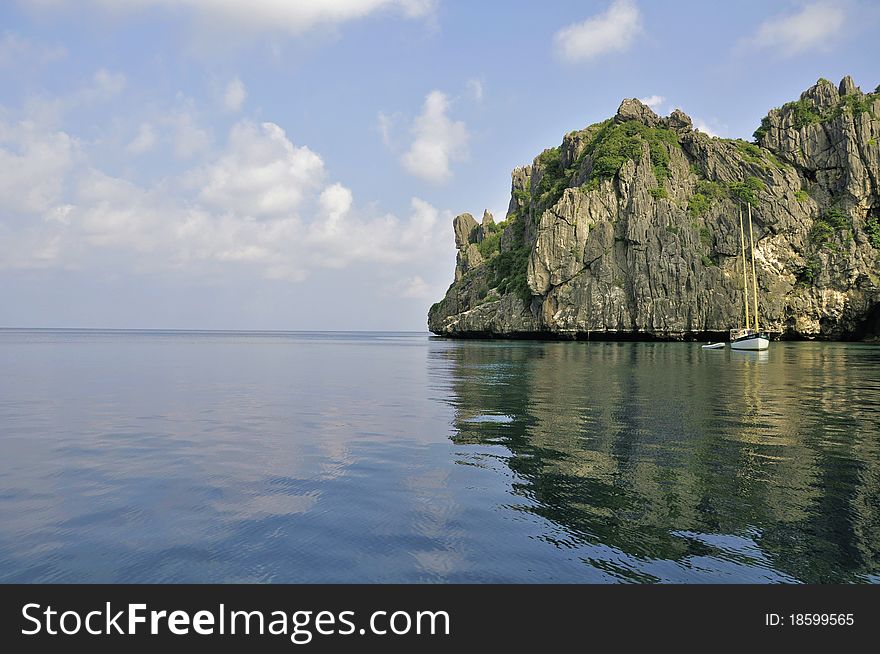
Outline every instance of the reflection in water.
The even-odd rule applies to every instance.
[[[623,581],[690,581],[705,572],[737,581],[876,582],[880,571],[880,503],[878,477],[880,470],[880,380],[876,374],[880,348],[833,344],[775,344],[772,352],[757,353],[705,351],[691,344],[469,342],[438,348],[430,354],[438,385],[447,386],[456,412],[453,438],[463,462],[497,469],[498,452],[480,452],[479,445],[505,446],[504,467],[514,473],[509,490],[518,499],[514,509],[544,518],[550,527],[541,537],[553,546],[577,550],[585,564]],[[510,416],[506,421],[488,421],[486,416]]]
[[[839,344],[777,343],[763,355],[703,350],[696,344],[486,342],[433,339],[424,334],[123,332],[0,330],[0,582],[681,582],[880,581],[878,505],[880,461],[880,348]]]

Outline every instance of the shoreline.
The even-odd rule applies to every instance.
[[[441,333],[430,331],[431,337],[459,340],[503,340],[572,341],[623,342],[727,342],[729,338],[729,331],[710,331],[671,333],[662,334],[643,332],[584,332],[580,331],[564,332],[553,331],[496,333],[488,331],[475,331],[448,333]],[[880,337],[874,335],[866,337],[838,337],[808,336],[775,332],[767,332],[771,341],[860,343],[875,344],[880,343]]]

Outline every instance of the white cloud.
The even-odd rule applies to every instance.
[[[826,51],[835,38],[840,34],[845,21],[845,14],[842,8],[827,2],[815,2],[806,5],[796,13],[770,18],[759,25],[755,34],[740,42],[740,51],[746,51],[753,49],[772,49],[789,56],[812,50]]]
[[[572,24],[558,31],[554,36],[554,45],[557,53],[562,59],[572,62],[585,61],[605,53],[623,51],[627,50],[641,29],[641,16],[638,8],[633,0],[614,0],[609,8],[604,12],[579,23]]]
[[[340,24],[365,17],[383,11],[400,14],[407,18],[429,17],[434,10],[435,0],[252,0],[245,2],[238,0],[85,0],[78,5],[87,5],[94,9],[114,13],[118,15],[156,7],[169,10],[169,14],[173,15],[182,8],[188,9],[198,24],[212,28],[218,26],[237,30],[282,32],[297,35],[319,26]],[[19,0],[37,10],[56,10],[64,8],[65,0]]]
[[[50,46],[34,42],[13,33],[5,33],[0,39],[0,68],[19,68],[23,66],[46,65],[65,58],[68,54],[62,46]]]
[[[75,249],[80,250],[84,247],[119,248],[139,253],[150,253],[160,249],[168,233],[172,233],[178,218],[178,211],[171,199],[163,196],[160,190],[143,189],[126,180],[113,177],[90,167],[73,180],[74,190],[66,217],[69,234],[75,234]]]
[[[727,127],[726,125],[718,125],[713,123],[716,121],[710,121],[714,124],[711,126],[707,121],[696,117],[692,119],[694,128],[706,134],[711,137],[717,137],[721,136],[721,132],[725,132]]]
[[[25,121],[45,127],[60,125],[65,114],[75,110],[81,110],[110,102],[126,88],[127,80],[124,74],[111,72],[103,68],[96,71],[87,82],[76,87],[65,95],[51,96],[40,93],[25,96],[22,101],[23,113],[26,117]]]
[[[181,159],[188,159],[206,150],[211,144],[212,139],[210,133],[198,124],[191,110],[186,109],[182,111],[171,115],[166,119],[174,128],[174,147],[175,155]]]
[[[426,97],[422,112],[415,120],[412,129],[414,140],[401,160],[406,170],[413,175],[431,182],[444,182],[451,178],[450,162],[467,158],[467,148],[469,136],[464,122],[451,120],[448,116],[449,101],[445,93],[435,90]]]
[[[64,186],[64,179],[73,167],[78,148],[78,142],[63,131],[45,132],[29,121],[22,121],[14,128],[2,128],[4,140],[0,146],[0,169],[3,173],[0,177],[0,209],[13,213],[38,214],[48,211],[60,201]]]
[[[666,99],[664,96],[656,95],[652,95],[644,98],[639,98],[639,101],[643,104],[655,110],[658,110],[660,106],[664,103]]]
[[[145,187],[100,170],[91,163],[82,143],[62,132],[42,132],[32,124],[21,123],[14,130],[0,123],[0,165],[8,173],[0,178],[0,269],[37,267],[86,269],[110,261],[115,274],[172,270],[179,274],[219,276],[230,270],[250,270],[266,278],[296,282],[323,268],[343,268],[360,263],[380,263],[382,271],[414,279],[432,269],[438,256],[449,256],[451,216],[415,197],[405,218],[358,209],[351,190],[339,182],[327,183],[322,158],[305,146],[295,146],[279,126],[268,122],[259,125],[243,120],[234,125],[222,150],[208,162],[180,176]],[[403,297],[415,297],[420,287],[416,280],[401,292]]]
[[[232,112],[238,112],[240,111],[247,96],[246,88],[240,79],[236,77],[227,84],[223,98],[223,103],[226,110]]]
[[[93,95],[99,99],[106,99],[114,96],[118,94],[125,88],[127,80],[124,74],[120,73],[113,73],[104,69],[100,69],[93,75],[93,85],[90,90]]]
[[[388,148],[392,148],[392,136],[391,136],[394,124],[394,116],[390,116],[380,111],[377,116],[377,125],[384,145]]]
[[[397,4],[404,15],[409,18],[420,18],[432,15],[435,10],[439,0],[398,0]]]
[[[266,216],[290,213],[300,205],[305,194],[319,186],[324,175],[324,165],[320,157],[306,147],[295,147],[277,124],[267,122],[258,126],[248,121],[242,121],[232,128],[226,150],[217,161],[189,176],[201,186],[200,199],[206,205],[219,210],[233,210],[242,215]]]
[[[468,90],[472,97],[477,103],[481,103],[484,98],[484,87],[482,81],[478,79],[469,79],[466,84]]]
[[[432,290],[425,280],[420,276],[416,275],[402,280],[395,285],[394,290],[396,294],[402,297],[423,299],[432,297]]]
[[[126,151],[132,154],[139,155],[147,152],[153,149],[157,140],[154,129],[150,123],[142,123],[140,126],[136,135],[126,146]]]

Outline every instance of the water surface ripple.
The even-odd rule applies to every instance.
[[[411,333],[313,333],[0,330],[0,582],[879,582],[880,562],[880,347],[854,344],[774,343],[766,354],[703,350],[697,344],[449,341]]]

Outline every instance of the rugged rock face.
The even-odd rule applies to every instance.
[[[427,326],[436,334],[455,336],[544,336],[682,339],[723,332],[743,322],[743,264],[741,256],[739,210],[743,210],[748,251],[748,203],[752,214],[761,327],[783,337],[846,339],[875,335],[880,318],[880,93],[863,94],[848,76],[837,86],[823,79],[794,101],[770,112],[755,133],[756,143],[714,138],[693,129],[691,119],[679,110],[662,118],[635,99],[624,100],[614,118],[566,135],[559,147],[543,151],[531,165],[513,170],[511,200],[505,222],[497,223],[487,214],[480,225],[469,213],[455,217],[454,226],[458,254],[455,278],[444,299],[430,308]]]

